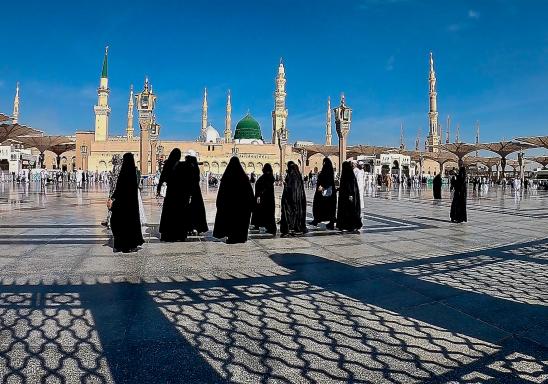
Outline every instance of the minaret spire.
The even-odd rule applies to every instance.
[[[429,133],[427,138],[429,150],[431,152],[436,152],[439,150],[436,146],[440,144],[440,138],[438,118],[437,103],[436,80],[434,68],[434,64],[432,52],[430,52],[430,59],[429,82],[429,111],[428,115],[429,121]]]
[[[450,130],[451,118],[449,114],[447,117],[446,138],[446,144],[449,144],[450,142]]]
[[[108,78],[108,51],[109,47],[107,45],[105,48],[105,51],[103,63],[102,67],[101,78]]]
[[[13,108],[12,119],[12,123],[14,124],[18,123],[19,117],[19,104],[20,102],[19,97],[19,93],[20,89],[19,82],[17,82],[16,85],[16,91],[14,99]]]
[[[109,132],[109,118],[111,110],[108,104],[108,98],[110,91],[108,87],[108,45],[105,49],[99,88],[98,89],[98,104],[94,107],[95,115],[95,141],[104,141],[108,140]]]
[[[415,151],[419,151],[420,149],[421,131],[421,127],[418,128],[417,137],[415,143]]]
[[[232,109],[231,104],[231,92],[229,88],[227,96],[226,112],[225,123],[225,128],[224,135],[225,143],[230,143],[232,140],[231,119],[231,113]]]
[[[275,103],[274,109],[272,112],[273,125],[272,126],[272,144],[278,144],[278,133],[284,132],[287,137],[287,120],[288,112],[285,105],[286,97],[286,93],[285,86],[286,82],[285,73],[285,67],[281,58],[278,69],[278,73],[275,80],[276,88],[274,93]]]
[[[476,145],[480,144],[479,143],[480,137],[480,124],[478,119],[476,122]],[[475,155],[478,156],[478,150],[476,150]]]
[[[332,144],[332,119],[331,115],[332,113],[330,103],[330,97],[328,97],[327,105],[326,118],[326,140],[325,145],[331,146]]]
[[[133,140],[134,132],[133,122],[134,118],[134,103],[133,98],[134,100],[133,84],[131,84],[130,87],[130,92],[128,106],[127,122],[126,135],[128,141],[129,141]]]
[[[400,150],[404,150],[405,148],[404,137],[404,133],[403,122],[401,122],[400,127]]]
[[[202,108],[202,118],[201,127],[200,138],[203,142],[204,141],[206,137],[206,132],[208,120],[207,116],[208,116],[207,92],[207,88],[204,88],[204,92]]]
[[[456,137],[455,142],[458,143],[460,142],[460,123],[457,123],[456,130]]]

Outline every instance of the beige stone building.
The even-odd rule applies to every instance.
[[[153,174],[173,148],[180,148],[183,153],[195,152],[202,165],[202,171],[222,175],[230,158],[235,154],[239,157],[246,172],[260,174],[263,165],[268,162],[272,165],[275,173],[280,174],[280,160],[297,162],[304,173],[321,169],[324,154],[316,153],[307,158],[288,141],[289,130],[287,126],[288,111],[286,107],[286,83],[284,63],[280,61],[275,81],[274,104],[272,118],[271,141],[265,141],[261,126],[249,113],[239,120],[233,130],[232,120],[231,93],[227,93],[225,125],[222,135],[208,121],[207,89],[204,91],[201,122],[198,139],[194,141],[170,141],[161,139],[160,126],[156,121],[154,111],[157,96],[147,78],[140,93],[134,94],[132,86],[129,94],[126,132],[124,136],[109,136],[109,120],[111,109],[108,103],[110,92],[108,85],[108,47],[105,52],[98,91],[98,103],[94,106],[95,118],[95,128],[89,131],[79,131],[75,133],[76,149],[62,155],[61,166],[65,169],[79,168],[91,171],[104,171],[112,169],[111,158],[116,154],[122,155],[127,152],[133,152],[137,165],[144,174]],[[441,140],[440,127],[438,120],[436,82],[433,57],[430,53],[429,80],[429,110],[428,114],[429,130],[425,145],[425,152],[436,152]],[[332,137],[332,113],[330,101],[328,98],[326,116],[325,145],[335,148]],[[424,174],[434,175],[440,171],[439,163],[425,157],[420,168]],[[51,169],[57,163],[54,153],[45,152],[45,166]],[[338,167],[339,157],[328,150],[325,154],[330,157],[335,167]],[[18,116],[19,102],[19,89],[17,89],[16,102],[13,115]],[[415,150],[419,150],[419,137]],[[135,117],[138,123],[134,129]],[[137,116],[133,115],[137,108]]]
[[[61,164],[70,163],[74,158],[75,166],[84,170],[97,171],[111,170],[112,155],[133,152],[137,165],[144,174],[153,174],[172,149],[180,148],[183,153],[194,152],[202,164],[202,171],[222,175],[232,155],[237,155],[247,173],[261,173],[264,163],[271,163],[275,173],[280,173],[280,150],[284,151],[284,161],[292,160],[302,166],[301,154],[293,151],[291,145],[287,143],[288,130],[286,125],[288,113],[285,104],[286,93],[285,88],[286,81],[284,64],[280,62],[276,78],[275,105],[272,114],[272,143],[265,142],[261,126],[249,113],[238,122],[233,131],[231,126],[232,114],[230,90],[227,97],[225,125],[222,137],[208,121],[207,89],[204,93],[201,124],[198,140],[194,141],[174,141],[162,140],[160,134],[160,126],[156,121],[154,112],[156,97],[147,78],[143,90],[135,96],[131,87],[128,106],[126,134],[122,136],[109,136],[109,118],[111,110],[108,104],[109,91],[108,84],[108,51],[105,52],[98,93],[98,102],[94,109],[96,115],[94,131],[80,131],[75,133],[76,145],[75,153],[65,153]],[[134,112],[137,107],[138,130],[136,136],[134,126]],[[285,142],[280,146],[277,139],[283,135]],[[46,166],[54,162],[46,156]]]

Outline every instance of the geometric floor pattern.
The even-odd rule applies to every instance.
[[[32,185],[26,188],[0,183],[0,383],[374,383],[548,383],[548,241],[545,191],[531,191],[515,196],[511,190],[494,188],[484,195],[469,193],[468,223],[454,225],[448,221],[449,195],[445,189],[442,203],[433,203],[430,190],[366,191],[363,231],[347,235],[318,226],[302,237],[280,239],[254,231],[246,244],[228,245],[212,238],[210,233],[183,243],[159,243],[157,230],[161,207],[149,190],[142,191],[148,222],[144,247],[136,254],[113,254],[109,232],[99,225],[105,215],[105,189],[98,186],[81,191],[50,187],[44,194]],[[213,223],[215,190],[204,191],[208,220]]]

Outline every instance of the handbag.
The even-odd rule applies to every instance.
[[[167,184],[163,183],[160,189],[160,195],[165,198],[167,189]]]
[[[333,191],[333,187],[331,186],[327,188],[322,190],[322,196],[325,197],[330,197],[332,195]]]

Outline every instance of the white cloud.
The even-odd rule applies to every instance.
[[[477,11],[473,10],[469,10],[468,13],[468,17],[472,19],[479,19],[480,17],[480,13]]]

